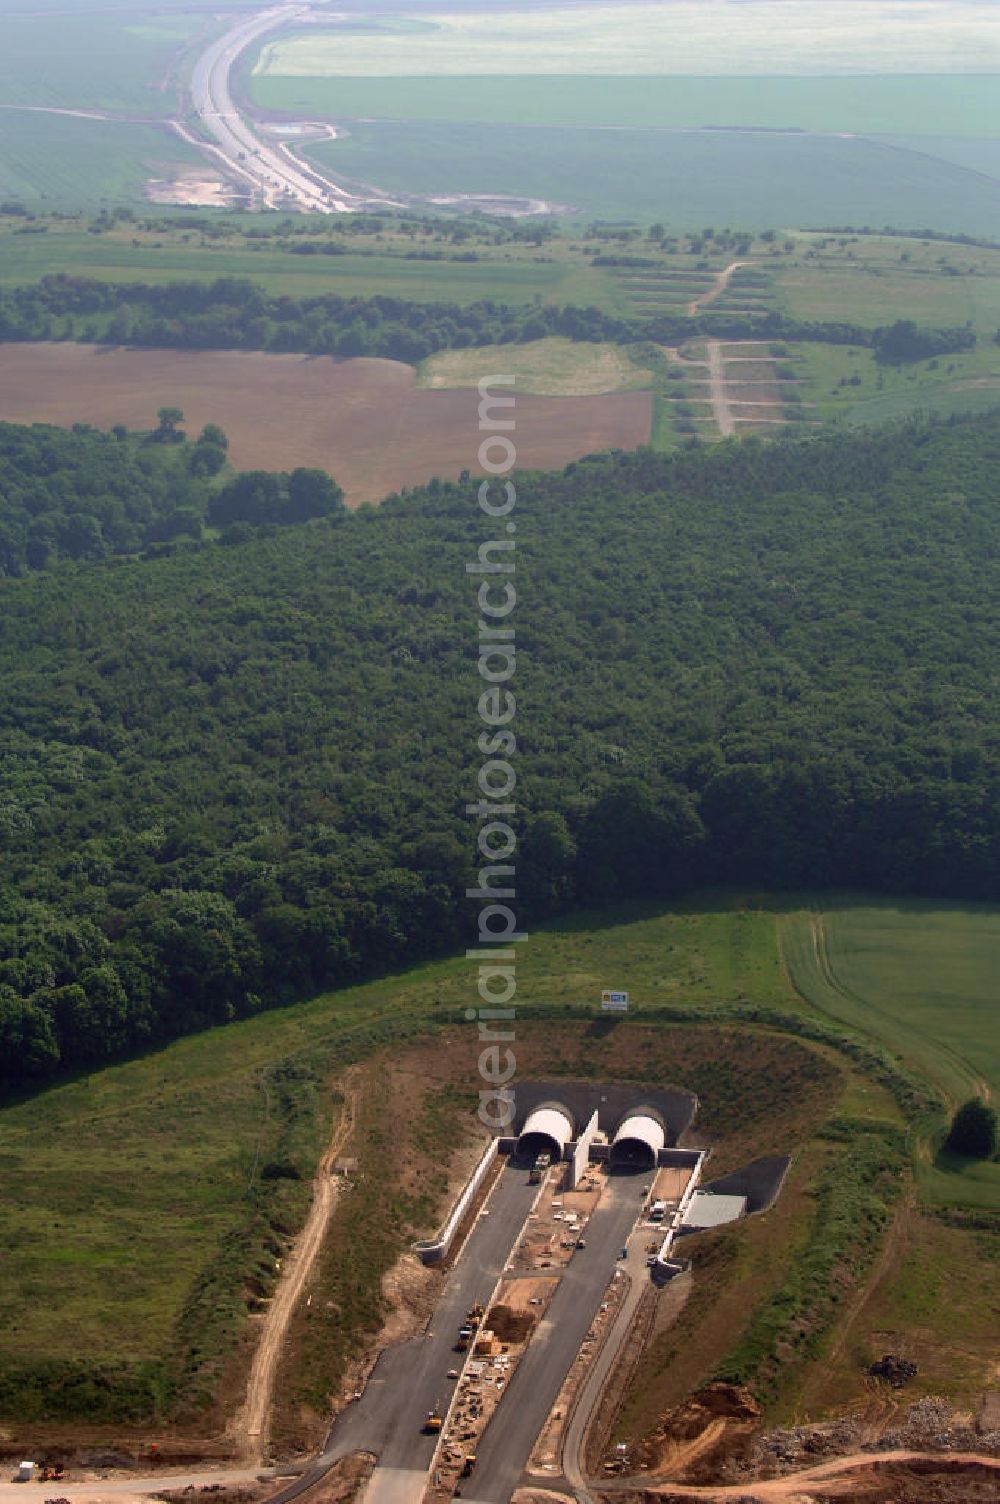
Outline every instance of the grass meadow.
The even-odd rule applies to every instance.
[[[581,396],[648,388],[652,383],[652,373],[632,358],[626,350],[614,345],[599,345],[553,337],[516,346],[509,345],[440,352],[426,360],[418,370],[418,385],[429,389],[476,388],[484,370],[501,369],[515,376],[519,393],[559,396]]]
[[[0,1303],[0,1414],[42,1422],[61,1404],[98,1421],[167,1413],[179,1400],[205,1424],[195,1399],[207,1404],[247,1316],[242,1291],[267,1292],[284,1239],[305,1215],[305,1186],[336,1112],[335,1084],[346,1066],[380,1046],[455,1019],[475,995],[475,975],[465,959],[454,959],[266,1014],[180,1041],[128,1063],[82,1076],[0,1110],[0,1252],[6,1272]],[[683,1000],[708,1008],[749,994],[777,1002],[785,991],[769,916],[726,909],[705,913],[695,906],[668,916],[629,910],[540,932],[525,951],[518,981],[525,1003],[590,1005],[611,976],[628,970],[642,998]],[[81,1365],[106,1369],[100,1409],[79,1376]],[[368,1224],[367,1235],[381,1240],[386,1230]],[[474,1076],[474,1051],[463,1065]]]
[[[617,308],[625,301],[611,273],[590,265],[581,257],[561,254],[560,248],[542,258],[526,253],[484,255],[479,262],[425,261],[380,254],[380,245],[369,238],[366,250],[335,256],[302,256],[236,235],[232,241],[202,241],[195,219],[190,229],[92,234],[80,224],[55,225],[45,234],[23,234],[17,222],[0,219],[0,283],[24,284],[44,275],[66,272],[105,280],[159,283],[180,280],[209,280],[232,275],[250,278],[270,292],[301,296],[332,294],[347,296],[395,295],[410,300],[468,303],[487,298],[513,304],[548,301]]]

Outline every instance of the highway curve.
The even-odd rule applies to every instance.
[[[294,207],[303,212],[346,212],[363,207],[363,200],[291,160],[291,154],[259,137],[238,111],[232,97],[230,82],[231,70],[240,55],[263,35],[308,12],[305,6],[293,3],[272,7],[240,20],[203,52],[193,68],[190,89],[194,110],[204,131],[211,139],[210,151],[223,162],[230,175],[250,186],[261,207]],[[196,145],[207,145],[178,125],[179,132]]]

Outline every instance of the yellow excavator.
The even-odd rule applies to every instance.
[[[430,1434],[434,1434],[438,1433],[442,1430],[443,1420],[439,1405],[435,1403],[434,1408],[428,1412],[423,1428],[424,1432]]]

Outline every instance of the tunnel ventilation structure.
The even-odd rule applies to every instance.
[[[659,1152],[666,1144],[666,1135],[664,1126],[659,1116],[652,1109],[644,1107],[628,1115],[621,1123],[613,1139],[610,1154],[610,1162],[612,1167],[654,1169],[658,1162]]]
[[[574,1125],[570,1111],[557,1103],[548,1103],[535,1108],[526,1119],[518,1140],[518,1155],[533,1160],[541,1154],[549,1154],[553,1163],[561,1161],[565,1146],[573,1139]]]

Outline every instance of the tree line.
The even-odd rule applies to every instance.
[[[593,307],[548,304],[510,305],[486,299],[466,305],[442,301],[414,302],[392,296],[346,297],[330,294],[300,298],[270,294],[248,279],[224,277],[211,282],[115,283],[57,273],[30,285],[0,290],[0,340],[60,340],[189,349],[230,348],[353,357],[380,357],[415,363],[441,350],[536,340],[555,335],[581,341],[676,343],[697,334],[728,339],[758,338],[815,341],[871,348],[885,361],[914,360],[973,348],[977,337],[969,326],[922,330],[908,320],[873,329],[846,321],[801,321],[774,310],[759,314],[705,312],[693,318],[675,312],[628,319]]]
[[[0,584],[0,748],[6,776],[0,819],[6,854],[0,885],[0,1076],[18,1086],[468,944],[476,919],[463,895],[480,868],[465,807],[480,762],[474,656],[478,614],[466,567],[485,537],[474,484],[435,482],[373,508],[258,534],[239,548],[195,546],[171,556],[82,565]],[[994,501],[1000,418],[990,416],[764,443],[752,439],[672,456],[615,453],[520,479],[517,544],[517,902],[526,928],[563,911],[629,897],[665,898],[709,882],[789,889],[846,887],[977,900],[995,897],[1000,879],[999,515]],[[251,507],[264,491],[290,505],[292,486],[246,482]],[[96,441],[86,432],[64,437],[89,452]]]

